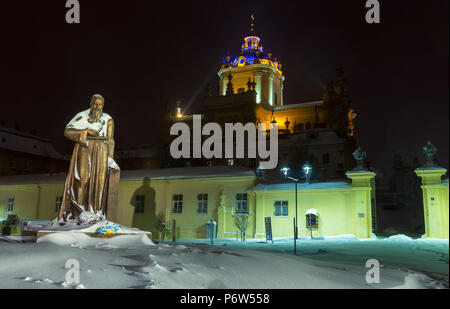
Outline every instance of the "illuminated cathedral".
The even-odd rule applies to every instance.
[[[335,81],[327,83],[326,90],[321,98],[313,102],[308,102],[297,104],[286,104],[283,97],[283,84],[285,80],[281,61],[271,52],[266,52],[263,47],[261,38],[255,32],[253,15],[249,35],[244,38],[240,54],[233,57],[229,55],[225,56],[218,72],[219,84],[219,95],[214,95],[210,93],[205,97],[202,112],[202,122],[215,122],[223,125],[227,123],[266,123],[266,128],[270,128],[270,124],[277,124],[279,137],[279,165],[286,164],[296,167],[300,161],[309,161],[316,165],[316,178],[324,180],[331,179],[344,178],[344,172],[353,168],[354,161],[351,155],[356,148],[354,138],[354,120],[356,114],[349,101],[346,89],[346,81],[342,67],[337,69]],[[248,159],[227,160],[201,161],[190,160],[180,164],[195,165],[221,165],[225,164],[257,167],[257,161]],[[170,119],[171,123],[182,121],[189,124],[192,120],[192,115],[183,114],[183,107],[178,103],[176,112],[172,113]]]

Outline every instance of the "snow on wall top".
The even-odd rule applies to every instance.
[[[314,216],[318,216],[318,210],[316,209],[310,209],[306,211],[306,215],[311,214],[316,215]]]
[[[249,176],[256,176],[255,170],[250,168],[234,166],[206,166],[204,167],[197,167],[177,168],[161,169],[139,170],[133,170],[123,171],[121,174],[121,180],[143,180],[147,177],[154,180],[161,179],[178,179],[201,178],[226,177]]]
[[[2,127],[0,125],[0,149],[4,149],[46,157],[50,158],[59,159],[64,159],[64,156],[57,152],[49,140],[10,128]]]
[[[214,166],[210,167],[199,167],[177,168],[161,169],[139,170],[127,170],[121,171],[121,180],[133,180],[144,181],[147,177],[151,180],[170,180],[179,179],[202,178],[227,177],[250,176],[256,177],[255,171],[253,169],[242,167],[218,166]],[[11,185],[34,184],[63,183],[67,175],[66,173],[53,174],[55,175],[43,174],[28,175],[6,176],[0,177],[0,185]]]
[[[298,190],[313,190],[334,189],[348,189],[352,187],[349,183],[345,182],[320,182],[316,183],[298,183]],[[290,190],[295,190],[295,183],[282,183],[280,184],[259,184],[255,186],[252,190],[259,191],[267,191]]]

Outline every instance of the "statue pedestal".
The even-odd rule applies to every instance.
[[[151,232],[133,233],[118,233],[106,235],[90,232],[80,232],[90,237],[95,238],[109,239],[114,237],[128,235],[135,235],[133,236],[146,235],[151,241],[152,239],[152,234]],[[36,240],[43,236],[50,234],[57,233],[64,233],[66,232],[54,231],[37,231],[36,234]]]
[[[84,234],[92,238],[107,239],[119,236],[145,236],[150,240],[152,240],[152,232],[144,231],[138,229],[119,225],[111,221],[105,220],[90,224],[79,224],[75,221],[69,221],[62,225],[60,225],[56,220],[45,226],[31,226],[22,232],[22,236],[28,236],[35,237],[36,240],[46,235],[52,234],[67,235],[71,234],[78,235]],[[83,219],[89,220],[89,216],[84,216]]]

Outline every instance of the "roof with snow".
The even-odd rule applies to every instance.
[[[346,182],[319,182],[315,183],[298,183],[298,190],[314,190],[335,189],[349,189],[353,186]],[[291,183],[271,184],[259,184],[253,187],[252,190],[257,191],[274,191],[291,190],[295,190],[295,183]]]
[[[204,167],[196,167],[176,168],[160,169],[138,170],[127,170],[121,171],[121,180],[130,181],[144,181],[147,177],[151,180],[168,180],[183,179],[204,178],[227,177],[238,177],[251,176],[256,177],[255,170],[246,167],[228,166],[209,166]],[[38,184],[63,183],[67,175],[66,173],[53,174],[55,175],[43,174],[7,176],[0,177],[0,185],[11,185]]]
[[[57,152],[49,140],[47,139],[14,129],[0,126],[0,149],[4,149],[40,156],[49,158],[58,159],[64,159],[63,155]]]

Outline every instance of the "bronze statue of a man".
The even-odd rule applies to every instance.
[[[107,214],[110,221],[116,219],[112,213],[117,211],[117,199],[120,170],[113,159],[114,153],[114,121],[109,115],[103,112],[104,98],[97,94],[92,96],[89,109],[79,113],[69,122],[64,131],[66,137],[75,143],[68,174],[65,183],[62,204],[57,218],[67,220],[70,214],[71,219],[76,219],[85,210],[105,218]]]

